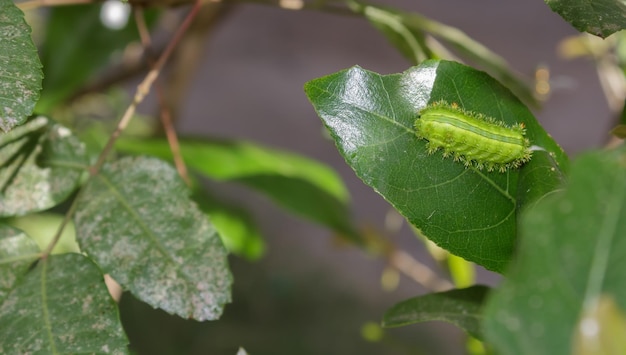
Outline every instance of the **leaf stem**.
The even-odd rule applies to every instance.
[[[191,182],[187,168],[181,154],[177,135],[171,117],[171,112],[164,97],[162,86],[158,80],[155,85],[161,120],[170,148],[177,171],[187,186],[191,186]],[[142,7],[137,6],[134,10],[137,27],[144,50],[147,53],[152,70],[155,66],[152,56],[152,42],[145,20]]]
[[[438,291],[448,290],[454,288],[454,285],[446,279],[441,278],[427,266],[411,256],[410,254],[403,250],[399,249],[394,249],[389,253],[388,258],[390,265],[416,282],[429,290]]]
[[[96,176],[110,153],[115,143],[132,118],[138,106],[149,92],[153,84],[156,80],[165,64],[171,55],[173,51],[197,14],[201,6],[201,0],[196,0],[192,8],[182,23],[164,51],[143,80],[138,86],[133,100],[120,120],[114,132],[113,132],[95,164],[89,169],[91,176]]]
[[[83,193],[84,189],[80,189],[77,195],[72,202],[70,206],[56,232],[54,236],[41,255],[41,259],[44,260],[49,256],[56,245],[60,239],[65,228],[70,221],[77,207],[77,202],[81,194]]]

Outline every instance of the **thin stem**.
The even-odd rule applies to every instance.
[[[65,228],[70,221],[77,207],[77,202],[82,194],[84,190],[82,188],[73,200],[71,205],[69,209],[66,213],[53,238],[42,253],[40,258],[45,260],[50,254],[60,239]]]
[[[426,265],[415,258],[405,251],[395,246],[389,235],[395,233],[400,229],[395,220],[392,227],[388,222],[385,226],[385,236],[376,231],[371,231],[363,234],[366,241],[366,249],[368,249],[376,255],[383,257],[391,268],[406,276],[428,290],[439,291],[451,289],[455,286],[449,281],[441,277]]]
[[[163,98],[162,88],[159,86],[157,89],[158,96],[161,103],[161,118],[164,129],[173,157],[176,168],[179,174],[186,184],[186,185],[191,187],[192,184],[183,158],[181,153],[177,135],[173,126],[173,125],[169,108],[165,105],[165,101]]]
[[[196,0],[192,8],[178,29],[176,33],[162,54],[143,80],[138,86],[133,100],[120,120],[115,130],[110,137],[99,157],[97,161],[90,169],[90,174],[93,176],[98,173],[112,149],[115,143],[132,118],[138,106],[149,92],[153,84],[158,77],[162,69],[175,48],[197,14],[201,4],[201,0]]]
[[[181,177],[188,186],[191,186],[191,181],[184,161],[181,154],[178,139],[171,117],[171,112],[164,97],[162,85],[157,81],[155,85],[161,120],[173,157],[176,168]],[[140,7],[136,7],[134,12],[138,30],[142,44],[148,56],[151,67],[154,69],[154,64],[152,58],[152,42],[143,14],[143,9]]]
[[[419,261],[403,250],[395,249],[388,255],[388,259],[391,266],[412,279],[429,290],[440,291],[451,289],[455,286],[446,279],[441,278],[427,266]]]

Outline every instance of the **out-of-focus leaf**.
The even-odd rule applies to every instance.
[[[626,309],[626,241],[626,163],[626,149],[616,151],[590,153],[580,157],[573,163],[566,189],[546,197],[524,212],[520,221],[522,226],[517,259],[512,265],[503,284],[494,292],[485,309],[485,333],[488,340],[502,354],[541,354],[559,355],[572,354],[573,339],[579,320],[588,314],[590,307],[595,307],[603,297],[612,297],[620,309]],[[581,326],[590,325],[582,321]]]
[[[528,109],[505,88],[485,73],[453,62],[441,61],[428,61],[403,73],[384,76],[356,67],[314,80],[305,85],[305,90],[316,111],[330,131],[340,152],[361,179],[384,197],[424,235],[448,251],[496,271],[501,271],[510,259],[516,242],[517,228],[517,213],[520,207],[537,200],[560,186],[568,164],[566,154],[541,127]],[[444,160],[441,153],[427,154],[426,142],[415,135],[414,126],[419,110],[428,104],[441,100],[456,104],[467,110],[478,112],[509,124],[522,123],[527,127],[527,136],[534,148],[532,160],[520,168],[501,173],[468,168],[450,158]]]
[[[37,50],[31,38],[31,28],[25,23],[23,14],[11,0],[0,0],[0,129],[6,132],[10,130],[15,126],[23,123],[32,113],[40,94],[43,76]]]
[[[443,41],[452,47],[462,56],[470,60],[483,68],[506,86],[525,103],[537,107],[539,104],[531,87],[516,75],[505,59],[498,55],[457,28],[440,23],[416,13],[409,13],[392,8],[361,3],[356,1],[351,1],[351,7],[354,11],[362,14],[386,35],[395,46],[411,60],[416,64],[420,64],[424,59],[438,59],[437,57],[444,59],[456,59],[439,50],[437,55],[433,55],[433,49],[428,46],[424,40],[424,34],[429,34]]]
[[[56,105],[66,99],[101,71],[104,66],[115,58],[121,59],[122,50],[131,42],[139,40],[136,24],[132,16],[124,28],[119,30],[107,28],[101,20],[101,12],[104,5],[100,3],[93,4],[51,7],[41,51],[41,60],[44,67],[45,75],[41,100],[37,108],[39,112],[47,112]],[[146,16],[149,24],[157,17],[155,11]]]
[[[117,306],[109,295],[103,280],[103,276],[97,266],[84,255],[68,254],[52,256],[38,262],[32,269],[24,268],[21,261],[4,262],[0,255],[0,273],[11,272],[16,273],[17,279],[4,297],[0,297],[0,354],[68,354],[72,353],[127,354],[127,340],[118,317]],[[29,251],[23,256],[24,260],[29,259]]]
[[[21,276],[27,271],[29,267],[39,256],[39,249],[35,241],[30,238],[21,230],[2,224],[0,224],[0,300],[3,300],[15,286]]]
[[[185,139],[180,141],[181,154],[187,165],[199,173],[212,179],[223,181],[236,181],[252,188],[268,196],[288,210],[333,229],[345,237],[358,243],[361,239],[351,223],[348,207],[348,193],[341,180],[333,170],[323,164],[301,156],[240,141]],[[173,159],[167,141],[160,139],[143,139],[121,138],[116,145],[118,150],[128,153],[153,155],[165,159]]]
[[[47,118],[39,116],[8,133],[0,135],[0,216],[16,216],[49,208],[63,202],[78,185],[81,175],[88,164],[84,146],[72,133],[69,129],[53,122]]]
[[[247,142],[210,139],[206,138],[202,139],[186,138],[179,141],[182,156],[187,165],[213,180],[224,181],[240,179],[252,176],[265,176],[276,175],[305,180],[339,200],[346,203],[348,199],[348,192],[341,180],[332,169],[316,161],[291,153]],[[120,151],[137,154],[147,154],[166,159],[173,159],[168,142],[164,139],[140,139],[123,137],[116,143],[116,148]]]
[[[204,192],[194,194],[193,198],[203,212],[207,214],[210,222],[214,225],[226,248],[233,253],[242,256],[251,261],[259,259],[265,253],[265,243],[250,213],[241,207],[220,200]]]
[[[579,31],[589,33],[604,38],[616,32],[626,28],[626,5],[623,0],[595,0],[591,1],[585,0],[545,0],[546,4]]]
[[[395,305],[384,314],[383,321],[383,327],[397,327],[421,322],[437,320],[449,322],[456,325],[478,339],[482,339],[480,324],[482,319],[481,308],[489,289],[484,286],[473,286],[468,288],[458,289],[442,292],[429,294],[412,298],[399,303]]]
[[[231,302],[230,289],[232,277],[228,268],[226,251],[213,225],[189,198],[189,191],[174,168],[162,161],[152,158],[139,157],[122,159],[105,165],[99,174],[88,181],[78,201],[75,223],[78,242],[82,250],[94,259],[105,272],[109,274],[126,289],[130,290],[138,299],[173,314],[202,321],[217,319],[221,314],[225,303]]]
[[[8,219],[7,224],[22,230],[36,242],[41,250],[45,250],[58,230],[59,227],[64,219],[64,215],[53,213],[48,213],[44,212]],[[70,222],[66,225],[60,238],[51,252],[53,254],[59,254],[72,252],[79,253],[80,251],[75,238],[75,231],[73,223]]]
[[[354,11],[363,14],[370,22],[373,25],[382,32],[395,47],[409,60],[416,65],[427,59],[438,59],[431,49],[426,43],[425,38],[425,33],[421,30],[415,27],[411,27],[404,23],[401,12],[387,8],[362,4],[357,2],[351,1],[350,6]]]

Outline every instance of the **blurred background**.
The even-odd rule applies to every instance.
[[[259,261],[249,261],[233,255],[230,259],[234,279],[233,300],[219,321],[202,323],[167,315],[124,294],[121,303],[122,319],[131,341],[131,347],[137,354],[235,354],[240,346],[253,354],[465,354],[465,335],[452,325],[434,322],[393,329],[381,330],[378,326],[386,309],[399,301],[430,291],[403,275],[396,284],[386,261],[339,242],[331,231],[284,212],[266,198],[235,185],[211,184],[214,191],[237,201],[251,210],[267,244],[265,254]],[[180,134],[243,139],[302,154],[330,165],[340,174],[351,194],[351,212],[360,229],[382,236],[426,265],[436,268],[436,264],[419,239],[383,199],[358,179],[339,154],[303,92],[304,82],[356,65],[383,74],[402,72],[412,65],[372,25],[360,17],[312,11],[292,11],[269,6],[242,3],[231,7],[216,24],[196,39],[194,57],[199,60],[192,77],[173,93],[177,128]],[[551,91],[541,108],[533,110],[540,123],[572,157],[586,149],[603,146],[615,121],[602,90],[593,62],[583,59],[570,60],[558,55],[557,49],[563,40],[578,33],[540,0],[509,2],[486,0],[387,0],[380,4],[418,13],[460,29],[506,59],[513,69],[532,84],[538,68],[549,69]],[[142,115],[155,115],[159,111],[153,94],[138,109]],[[493,285],[498,282],[498,276],[482,269],[477,274],[478,283]],[[142,76],[135,76],[123,85],[132,93]],[[167,24],[156,33],[156,39],[169,39]]]

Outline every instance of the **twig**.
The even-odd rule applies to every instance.
[[[132,118],[139,103],[141,103],[145,97],[150,91],[152,85],[158,77],[162,69],[172,53],[175,47],[195,17],[201,5],[200,0],[196,0],[192,8],[178,29],[176,33],[164,51],[142,82],[138,85],[137,90],[132,102],[125,112],[101,153],[97,161],[90,169],[90,174],[93,176],[97,175],[108,155],[112,149],[116,141],[122,132],[126,127]]]
[[[448,290],[455,286],[447,280],[440,277],[428,267],[403,250],[395,249],[388,255],[388,259],[391,266],[412,279],[429,290],[439,291]]]
[[[389,234],[394,234],[399,230],[399,226],[391,226],[386,221],[385,226],[385,235],[381,235],[377,230],[371,230],[363,234],[366,240],[366,248],[375,255],[379,255],[385,259],[390,267],[411,279],[428,290],[437,291],[447,290],[455,287],[452,283],[436,274],[433,270],[403,250],[395,246],[389,237]]]
[[[188,186],[191,186],[191,181],[189,177],[187,168],[181,154],[177,135],[172,122],[170,110],[164,97],[163,89],[159,82],[156,82],[156,90],[160,113],[161,120],[173,157],[176,168],[180,176]],[[144,50],[148,55],[153,70],[155,66],[151,58],[152,54],[152,43],[148,29],[143,15],[143,11],[141,7],[136,7],[134,12],[138,30]]]
[[[81,189],[73,200],[69,209],[66,213],[54,236],[46,248],[41,254],[41,259],[46,259],[51,253],[53,249],[56,245],[60,239],[65,228],[70,221],[77,207],[77,202],[79,198],[82,193],[83,189]]]

